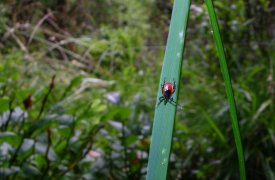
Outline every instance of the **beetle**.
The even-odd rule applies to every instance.
[[[162,95],[163,96],[159,97],[159,100],[158,105],[160,105],[164,100],[164,105],[165,105],[169,102],[174,105],[176,105],[176,102],[174,101],[172,96],[176,89],[176,86],[175,79],[173,83],[169,82],[165,82],[165,78],[164,81],[162,85],[161,86]]]

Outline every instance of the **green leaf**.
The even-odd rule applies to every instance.
[[[57,154],[61,154],[64,153],[65,148],[67,143],[66,143],[65,139],[64,141],[62,141],[55,146],[55,150]]]
[[[41,168],[45,167],[46,163],[47,163],[45,159],[44,154],[35,154],[34,159],[34,163],[38,169],[43,169]]]
[[[23,104],[23,102],[28,95],[31,94],[29,90],[25,89],[21,90],[21,89],[17,91],[16,92],[16,98],[18,102],[22,102]]]
[[[99,112],[105,111],[104,110],[108,107],[106,105],[102,103],[102,100],[98,99],[96,99],[93,103],[91,107],[94,111]]]
[[[18,146],[21,140],[21,137],[15,133],[13,132],[0,132],[0,143],[1,143],[5,142],[15,146]]]
[[[125,120],[127,120],[129,117],[131,112],[129,108],[123,107],[116,107],[114,108],[113,108],[103,116],[102,115],[101,121],[104,121],[112,119]]]
[[[4,69],[4,65],[2,64],[0,64],[0,71],[3,71]]]
[[[37,136],[40,133],[46,131],[46,129],[50,127],[55,127],[53,126],[58,124],[57,121],[54,120],[42,119],[36,122],[29,128],[27,133],[25,133],[29,136],[30,135],[33,137]]]
[[[220,66],[224,81],[225,85],[225,88],[227,96],[231,118],[231,123],[233,128],[233,132],[236,145],[239,163],[240,174],[240,178],[241,180],[245,180],[246,178],[245,163],[243,149],[242,144],[239,127],[237,116],[235,101],[230,78],[227,65],[224,49],[221,37],[218,23],[217,19],[212,0],[205,0],[207,7],[210,19],[211,24],[212,26],[214,39],[216,44],[219,58],[220,62]]]
[[[63,125],[67,126],[72,124],[73,122],[73,118],[71,116],[67,115],[61,115],[51,114],[53,115],[49,115],[43,119],[36,121],[29,129],[27,133],[29,135],[35,136],[42,132],[44,132],[47,128],[59,126],[57,125]]]
[[[37,167],[36,167],[31,164],[24,163],[22,167],[22,169],[25,175],[27,175],[28,179],[29,178],[32,176],[36,176],[40,174],[39,168],[38,170]]]
[[[207,113],[205,110],[201,109],[202,115],[203,113],[204,119],[205,117],[207,121],[210,126],[218,136],[221,142],[225,144],[226,144],[226,140],[223,134],[214,121]]]
[[[162,103],[157,107],[155,109],[155,113],[152,134],[148,166],[147,179],[150,180],[161,180],[166,179],[169,160],[174,125],[175,117],[176,107],[169,103],[166,104]],[[187,24],[190,7],[190,0],[175,0],[174,3],[170,26],[168,38],[167,42],[162,70],[159,88],[164,80],[171,82],[175,81],[177,87],[173,96],[174,101],[177,101],[177,97],[179,86],[178,87],[179,82],[181,66],[182,63],[183,51],[185,40]],[[160,87],[158,90],[157,103],[162,95],[162,91]]]
[[[58,128],[58,132],[61,137],[65,137],[66,138],[70,135],[71,131],[71,128],[67,126],[62,126]]]
[[[79,85],[81,82],[83,78],[82,76],[78,76],[76,77],[72,80],[71,81],[69,85],[69,87],[68,85],[66,89],[65,89],[61,98],[62,100],[66,95],[67,97],[68,92],[70,92],[71,91],[73,87],[78,86],[79,86]]]
[[[30,139],[24,139],[23,143],[19,151],[19,153],[17,157],[17,158],[19,161],[23,161],[25,159],[29,157],[33,154],[34,148],[34,140]]]
[[[261,105],[254,116],[253,117],[252,119],[254,120],[258,119],[261,114],[265,111],[267,107],[271,105],[272,101],[271,98],[270,100],[268,100],[262,103]]]
[[[125,146],[128,147],[128,146],[133,144],[137,142],[138,141],[138,137],[134,135],[129,135],[131,136],[127,136],[125,142]]]
[[[9,110],[9,105],[10,99],[7,97],[2,97],[4,98],[0,99],[0,112],[4,112]]]

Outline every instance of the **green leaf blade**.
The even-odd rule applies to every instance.
[[[236,147],[239,161],[240,177],[241,180],[245,180],[246,178],[245,165],[244,156],[241,138],[237,116],[236,109],[235,101],[232,87],[231,83],[231,79],[229,75],[224,49],[222,41],[218,24],[217,19],[212,0],[205,0],[207,7],[210,19],[211,24],[212,26],[214,39],[216,44],[220,63],[220,66],[223,77],[225,84],[225,88],[227,96],[229,107],[231,118],[231,122],[233,130]]]
[[[169,161],[171,145],[172,140],[176,107],[168,103],[165,106],[163,102],[158,106],[156,106],[153,126],[151,143],[150,148],[149,161],[148,166],[147,179],[150,180],[158,179],[159,180],[166,179]],[[190,0],[175,0],[174,3],[171,21],[168,38],[162,70],[160,82],[160,89],[158,90],[157,103],[162,95],[161,89],[161,85],[165,78],[166,82],[174,82],[179,85],[179,80],[182,61],[182,57],[186,33],[186,30],[190,6]],[[178,85],[173,96],[174,101],[177,101]]]

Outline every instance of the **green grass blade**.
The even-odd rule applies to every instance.
[[[214,38],[217,48],[222,74],[225,82],[226,92],[229,104],[229,108],[231,117],[231,121],[233,129],[234,136],[237,150],[239,162],[240,176],[241,180],[245,180],[246,179],[245,166],[244,157],[241,139],[238,121],[237,119],[236,108],[233,92],[230,78],[228,70],[223,46],[220,34],[217,20],[215,12],[213,5],[212,0],[205,0],[207,6],[211,24],[212,26]]]
[[[169,159],[170,155],[171,144],[173,132],[176,107],[168,103],[165,106],[162,102],[159,106],[156,106],[152,134],[148,166],[147,179],[150,180],[159,180],[166,179]],[[176,84],[178,85],[180,74],[182,58],[186,33],[186,30],[190,6],[190,0],[175,0],[174,3],[169,32],[162,71],[160,81],[160,85],[158,90],[157,103],[159,102],[158,98],[162,96],[161,89],[161,85],[165,79],[167,83],[168,82],[172,82],[175,80]],[[177,87],[175,93],[173,94],[173,98],[176,102],[178,93],[178,86]]]
[[[225,138],[223,134],[214,121],[208,114],[204,109],[200,109],[202,115],[207,121],[210,126],[214,131],[219,138],[221,142],[225,144],[227,147],[227,143]]]

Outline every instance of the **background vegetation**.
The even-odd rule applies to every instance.
[[[152,121],[160,74],[172,5],[172,0],[95,0],[91,1],[81,0],[37,0],[2,0],[0,4],[0,152],[0,179],[61,179],[143,179],[146,173]],[[237,158],[224,87],[206,8],[202,0],[193,0],[190,13],[186,47],[183,63],[179,102],[185,107],[178,111],[169,170],[169,179],[238,179]],[[248,179],[275,179],[275,127],[274,104],[275,12],[275,2],[271,0],[220,0],[214,1],[219,19],[235,95],[245,154]]]

